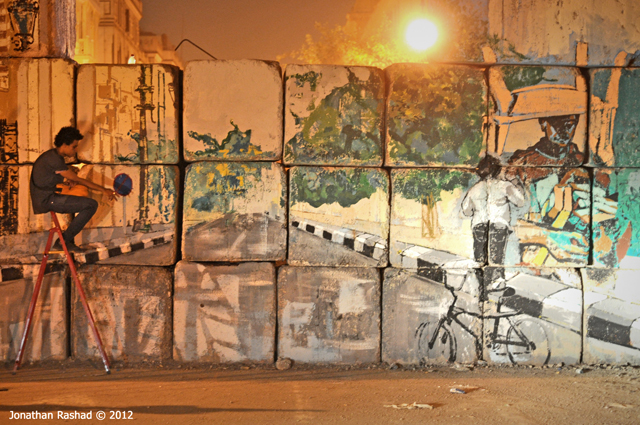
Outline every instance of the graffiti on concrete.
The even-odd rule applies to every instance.
[[[601,269],[587,268],[582,270],[584,285],[584,300],[585,304],[584,323],[585,334],[584,343],[584,361],[590,363],[598,362],[615,363],[628,363],[637,364],[640,360],[640,291],[637,283],[638,268]]]
[[[389,182],[387,174],[379,169],[355,168],[336,168],[296,167],[290,170],[290,204],[289,263],[299,265],[358,266],[384,267],[387,263],[386,240],[388,233],[389,208],[388,201]]]
[[[170,271],[162,268],[119,266],[89,266],[79,270],[79,275],[105,349],[110,359],[132,362],[146,360],[165,360],[171,358],[171,298],[172,276]],[[78,294],[74,288],[72,300],[72,348],[73,356],[79,358],[96,358],[100,356],[98,349],[91,335],[91,331]]]
[[[485,134],[488,151],[500,156],[505,164],[528,167],[555,166],[578,167],[584,162],[586,134],[587,84],[578,69],[536,66],[497,66],[489,69],[489,85],[493,108]]]
[[[180,361],[203,361],[219,363],[245,361],[247,360],[273,362],[275,343],[275,268],[269,263],[245,263],[234,266],[222,266],[206,265],[182,261],[177,264],[175,275],[174,314],[174,359]]]
[[[284,159],[287,164],[300,165],[306,164],[378,166],[382,165],[382,146],[381,131],[384,112],[384,96],[385,88],[383,71],[375,68],[308,65],[289,65],[285,76],[286,94],[285,131],[285,142]]]
[[[187,64],[184,75],[184,156],[186,161],[212,160],[221,161],[240,161],[279,160],[282,152],[283,88],[280,65],[276,62],[269,62],[257,60],[218,60],[214,61],[194,61]]]
[[[286,252],[286,186],[284,172],[279,164],[250,162],[244,163],[227,163],[199,162],[190,165],[186,172],[183,224],[183,258],[196,261],[283,260]]]
[[[65,283],[68,276],[68,270],[65,265],[51,263],[46,268],[39,298],[35,310],[29,338],[26,345],[25,360],[29,361],[64,360],[68,357],[67,294],[67,287]],[[13,361],[16,359],[28,313],[28,308],[40,267],[39,265],[3,264],[0,268],[0,359],[5,362]]]
[[[83,161],[120,164],[125,163],[141,164],[158,163],[178,163],[177,133],[178,129],[177,104],[175,89],[177,82],[177,70],[169,66],[157,65],[122,66],[114,65],[82,65],[79,70],[77,83],[78,95],[78,128],[85,133],[85,138],[78,149],[78,157]]]
[[[278,351],[280,355],[301,362],[338,363],[367,363],[379,361],[380,321],[380,276],[374,268],[351,268],[293,267],[287,266],[280,269],[278,277],[278,316],[279,328]]]
[[[434,65],[400,64],[389,67],[387,73],[391,87],[388,100],[387,123],[387,147],[386,158],[387,164],[394,166],[475,166],[486,149],[483,142],[483,121],[487,113],[487,89],[482,69],[452,65]]]
[[[589,143],[591,154],[590,161],[592,165],[603,167],[638,167],[640,163],[640,119],[638,115],[640,90],[640,70],[634,69],[613,68],[611,69],[591,70],[591,84],[592,88],[590,114],[591,114]]]

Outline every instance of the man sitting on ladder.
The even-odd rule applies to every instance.
[[[58,213],[77,213],[63,234],[64,241],[69,252],[84,252],[74,241],[75,237],[83,228],[97,211],[98,202],[89,197],[60,193],[58,186],[66,180],[72,185],[79,184],[96,191],[101,191],[111,200],[116,199],[116,194],[113,190],[105,188],[85,179],[79,177],[65,162],[64,157],[75,158],[79,142],[83,137],[79,130],[73,127],[63,127],[55,137],[54,148],[45,152],[38,157],[33,166],[30,182],[30,192],[34,213],[43,214],[52,211]],[[52,250],[59,251],[63,250],[59,239],[53,245]]]

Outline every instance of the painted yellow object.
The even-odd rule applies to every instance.
[[[543,265],[548,255],[548,249],[544,247],[541,247],[533,261],[534,265],[540,266]]]
[[[553,222],[552,227],[559,229],[563,228],[567,221],[571,213],[571,211],[564,210],[559,212],[559,214],[555,221]]]

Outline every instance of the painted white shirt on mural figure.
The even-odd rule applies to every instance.
[[[517,207],[522,207],[524,204],[524,194],[523,190],[510,181],[491,178],[480,181],[470,188],[462,203],[462,212],[467,216],[472,216],[472,228],[481,223],[493,223],[500,227],[510,227],[511,216],[510,203]]]

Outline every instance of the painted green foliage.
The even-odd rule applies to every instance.
[[[388,191],[388,179],[386,174],[380,170],[362,168],[346,169],[335,169],[331,170],[320,168],[306,168],[294,168],[291,177],[291,198],[294,203],[305,202],[316,208],[324,204],[330,204],[336,202],[341,206],[345,208],[355,204],[361,200],[368,198],[380,188],[384,191]]]
[[[435,164],[458,165],[475,165],[479,160],[483,145],[482,127],[483,117],[486,113],[486,92],[482,70],[469,67],[458,66],[408,65],[393,65],[389,71],[392,83],[387,120],[389,140],[388,155],[392,162],[403,165],[428,165]]]
[[[147,140],[146,145],[146,163],[177,163],[178,161],[177,148],[176,141],[172,139],[167,139],[163,136],[161,136],[158,141],[154,140]],[[125,156],[116,154],[115,158],[118,162],[127,163],[140,163],[140,154],[139,147],[137,152],[133,152]],[[137,132],[130,131],[126,134],[140,146],[140,134]]]
[[[248,191],[253,188],[255,183],[261,181],[262,175],[262,169],[271,167],[271,163],[261,163],[251,162],[249,163],[200,163],[192,164],[187,170],[185,186],[185,211],[192,209],[199,212],[210,212],[229,213],[233,212],[233,200],[238,197],[245,197]]]
[[[394,191],[400,194],[403,198],[420,201],[422,204],[427,205],[427,199],[431,199],[434,203],[440,201],[442,191],[452,191],[457,188],[465,190],[473,184],[472,180],[477,180],[476,174],[469,172],[445,170],[421,170],[415,169],[405,172],[400,172],[395,174],[394,183]]]
[[[640,257],[640,170],[628,169],[616,169],[609,171],[598,171],[594,180],[594,205],[593,223],[594,229],[594,260],[601,265],[609,267],[618,267],[621,259],[627,256]],[[606,199],[617,203],[615,214],[611,214],[613,211],[600,211],[599,193]],[[600,212],[604,212],[604,218],[600,218]]]
[[[615,166],[624,167],[640,167],[640,161],[640,107],[640,69],[621,69],[622,74],[620,78],[616,112],[613,125],[612,144],[615,161]],[[594,76],[592,84],[592,95],[606,103],[607,88],[611,77],[611,70],[599,70]],[[601,159],[596,156],[595,160],[600,164]],[[607,126],[611,123],[603,123]]]
[[[193,153],[193,156],[200,158],[217,157],[226,159],[231,158],[249,158],[258,156],[263,154],[261,147],[251,143],[251,138],[252,132],[250,129],[245,131],[240,130],[238,126],[231,120],[233,128],[221,142],[209,134],[204,135],[193,131],[187,131],[188,136],[203,143],[205,147],[203,150],[199,150]],[[269,152],[265,154],[273,154]]]
[[[285,160],[290,163],[321,164],[348,164],[352,163],[378,165],[381,161],[381,146],[380,129],[384,105],[381,94],[384,90],[384,82],[379,73],[372,70],[369,79],[365,81],[359,79],[350,68],[345,68],[348,74],[348,83],[335,88],[325,97],[317,102],[312,101],[307,108],[309,112],[308,116],[301,116],[289,110],[293,118],[297,132],[285,145]],[[295,74],[287,77],[299,88],[303,88],[307,84],[313,93],[324,76],[314,71],[303,74]]]
[[[537,66],[506,66],[501,68],[505,84],[510,91],[532,86],[539,84],[542,82],[546,82],[550,83],[557,82],[557,79],[551,79],[544,77],[547,71],[545,67]]]

